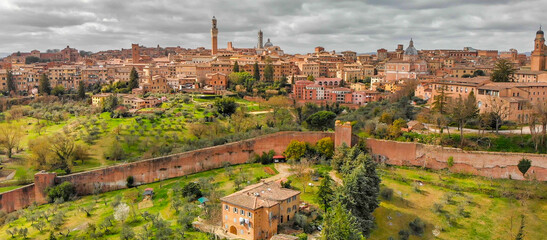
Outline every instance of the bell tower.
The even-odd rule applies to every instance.
[[[258,43],[257,48],[259,49],[263,49],[263,32],[260,30],[259,29],[258,36]]]
[[[212,55],[213,55],[217,54],[218,48],[217,49],[218,44],[217,39],[218,35],[217,22],[216,18],[213,15],[212,22],[211,34],[212,48],[212,52],[211,50]]]
[[[132,44],[132,60],[134,64],[139,63],[140,59],[140,49],[139,44]]]
[[[540,26],[539,30],[536,33],[536,37],[534,41],[534,50],[532,51],[531,58],[531,70],[534,71],[542,71],[546,69],[546,57],[547,59],[545,42],[544,33]]]

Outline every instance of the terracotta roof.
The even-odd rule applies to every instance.
[[[547,71],[539,71],[523,70],[519,70],[514,73],[516,74],[523,74],[532,75],[547,74]]]
[[[547,83],[541,82],[492,82],[490,83],[485,84],[482,86],[478,88],[481,89],[498,90],[510,88],[529,87],[547,87]]]
[[[267,183],[259,183],[248,187],[240,191],[221,198],[221,201],[226,202],[230,204],[235,205],[249,209],[255,210],[264,207],[271,207],[277,205],[281,201],[283,201],[289,198],[300,194],[300,192],[292,189],[283,188],[278,184],[274,182],[269,182]]]
[[[351,89],[347,88],[335,88],[331,90],[334,91],[344,91],[351,92]]]
[[[341,78],[316,78],[315,81],[340,81],[343,79]]]
[[[487,83],[491,80],[490,79],[489,77],[482,77],[466,78],[462,78],[450,77],[448,78],[440,79],[432,83],[441,83],[453,85],[462,85],[475,86],[479,86]]]
[[[300,85],[306,84],[307,85],[312,84],[315,82],[304,80],[299,80],[294,83]]]

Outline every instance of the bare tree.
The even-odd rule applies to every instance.
[[[13,150],[18,148],[20,142],[23,135],[23,129],[20,124],[14,123],[12,123],[14,122],[6,124],[0,125],[0,145],[4,148],[5,148],[9,159],[10,157],[11,159],[13,152]]]
[[[473,91],[471,91],[467,98],[463,99],[461,95],[456,100],[451,102],[449,110],[451,116],[453,120],[457,122],[460,130],[460,145],[463,146],[464,142],[463,128],[467,122],[473,119],[477,116],[479,111],[476,103],[476,99]]]
[[[544,147],[547,128],[547,102],[537,102],[531,104],[530,109],[532,110],[529,116],[528,121],[532,138],[535,144],[535,149],[537,152],[540,146]]]
[[[58,168],[65,170],[68,174],[70,171],[70,167],[72,164],[72,156],[74,152],[75,146],[74,139],[66,133],[62,133],[50,138],[52,152],[57,156],[57,160]]]
[[[511,113],[511,109],[510,109],[508,104],[503,102],[500,98],[498,98],[490,96],[488,99],[488,104],[487,111],[495,121],[495,127],[496,133],[499,133],[499,127],[502,125],[503,121],[507,119],[507,118]]]

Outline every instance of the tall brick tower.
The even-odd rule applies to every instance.
[[[258,41],[257,48],[259,49],[263,49],[263,33],[260,29],[259,31],[258,34]]]
[[[542,71],[546,69],[546,60],[547,58],[545,42],[544,33],[540,26],[539,30],[536,33],[536,37],[534,43],[534,50],[532,51],[531,58],[531,70],[534,71]]]
[[[341,122],[340,120],[336,120],[335,125],[335,137],[334,141],[335,147],[341,146],[344,143],[349,147],[353,146],[352,137],[352,127],[350,122]]]
[[[217,22],[216,18],[213,15],[212,22],[211,36],[212,44],[212,55],[218,54],[217,53],[218,50],[217,45],[218,44],[217,39],[218,35]]]
[[[138,44],[132,44],[132,48],[131,50],[132,56],[132,60],[134,64],[137,63],[139,63],[140,59],[140,49]]]

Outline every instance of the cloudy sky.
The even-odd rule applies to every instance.
[[[379,48],[394,49],[399,42],[406,45],[412,36],[418,49],[461,49],[466,46],[482,49],[507,50],[514,47],[521,52],[532,51],[534,35],[541,23],[547,26],[547,0],[335,0],[272,0],[268,1],[250,0],[215,1],[201,0],[0,0],[0,52],[29,51],[33,49],[44,51],[49,48],[64,48],[67,44],[81,50],[96,51],[110,49],[130,48],[130,43],[138,43],[147,46],[178,46],[189,48],[202,46],[210,48],[210,20],[213,15],[218,19],[219,37],[219,47],[225,48],[228,41],[232,41],[235,47],[252,47],[256,45],[257,30],[262,29],[265,39],[270,38],[273,43],[290,53],[303,53],[312,52],[315,46],[323,46],[327,50],[352,50],[361,53],[374,51]]]

